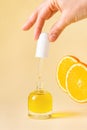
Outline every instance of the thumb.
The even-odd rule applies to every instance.
[[[68,24],[68,21],[67,21],[65,16],[67,15],[61,15],[60,19],[54,24],[49,33],[49,39],[51,42],[55,41],[64,29]]]

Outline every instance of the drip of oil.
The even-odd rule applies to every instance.
[[[36,85],[36,89],[29,94],[28,99],[28,106],[29,116],[36,118],[42,119],[47,118],[49,118],[51,116],[52,108],[52,97],[51,93],[45,90],[44,91],[42,77],[43,65],[44,59],[40,58],[39,60],[38,69],[38,75],[37,73],[38,77],[38,80]]]

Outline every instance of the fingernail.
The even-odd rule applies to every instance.
[[[57,36],[56,34],[50,34],[49,36],[49,40],[52,42],[56,40]]]
[[[34,34],[34,40],[38,40],[38,36],[39,37],[35,32]]]
[[[27,30],[28,29],[25,23],[22,27],[22,30]]]
[[[24,24],[21,28],[23,31],[25,28]]]

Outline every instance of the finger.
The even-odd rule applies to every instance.
[[[25,30],[29,30],[34,24],[35,23],[38,16],[38,11],[36,10],[29,18],[25,24],[23,25],[22,29]]]
[[[54,42],[58,37],[67,25],[68,25],[66,19],[65,15],[62,15],[58,22],[57,21],[55,25],[54,23],[54,25],[50,31],[49,34],[49,40],[52,42]]]
[[[50,5],[45,5],[45,9],[43,5],[42,7],[42,10],[41,11],[38,15],[35,25],[34,38],[35,39],[37,40],[41,32],[45,22],[47,20],[54,15],[57,11],[56,10],[54,11],[51,10],[49,6]]]
[[[38,39],[44,25],[45,21],[45,19],[40,15],[39,15],[36,22],[35,26],[34,35],[34,39],[37,40]]]

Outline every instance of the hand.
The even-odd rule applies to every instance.
[[[52,42],[56,40],[60,34],[64,29],[65,27],[74,22],[78,21],[82,19],[87,18],[87,0],[47,0],[39,6],[32,14],[24,25],[22,29],[25,30],[29,30],[35,23],[34,38],[37,40],[41,32],[45,22],[45,20],[47,20],[51,17],[57,12],[60,11],[61,13],[60,19],[54,24],[49,33],[49,40]]]

